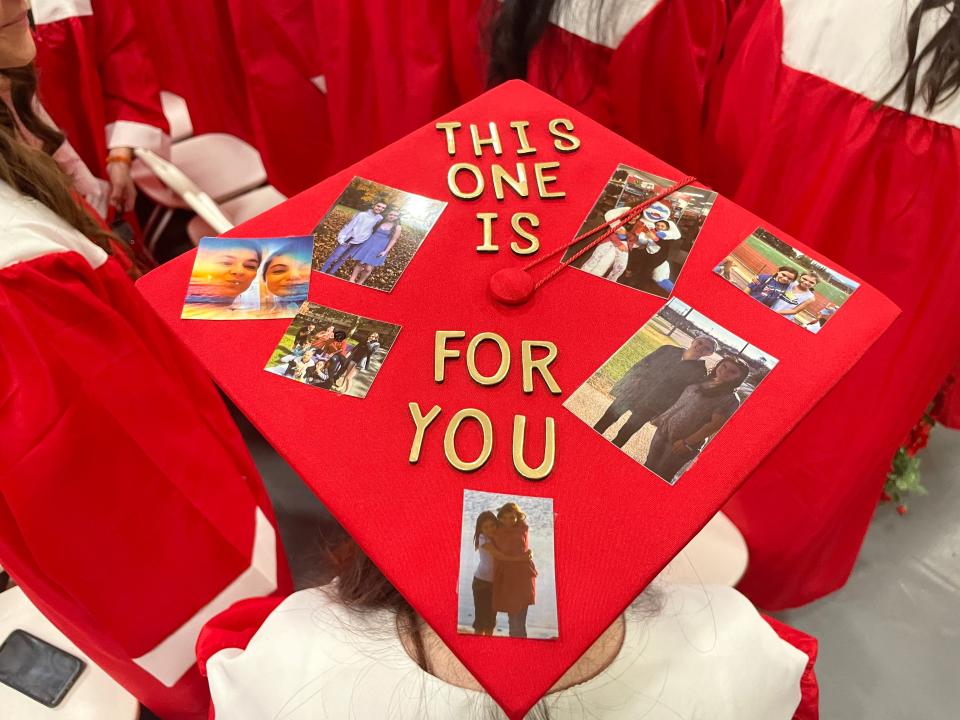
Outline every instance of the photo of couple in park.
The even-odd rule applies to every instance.
[[[316,241],[313,260],[314,270],[386,292],[391,291],[410,262],[446,206],[445,202],[410,193],[355,176],[314,230]]]
[[[203,237],[199,243],[181,316],[185,319],[232,320],[282,318],[294,317],[302,303],[307,300],[311,273],[312,235],[280,238],[235,238]]]
[[[341,394],[362,398],[366,396],[401,328],[395,324],[373,320],[312,303],[305,303],[282,337],[265,368],[268,372]]]
[[[517,638],[556,639],[558,635],[554,557],[554,516],[552,499],[465,490],[461,530],[461,548],[459,577],[458,632],[486,636],[507,636]]]
[[[761,227],[742,242],[714,269],[715,273],[775,312],[814,333],[818,332],[858,287],[859,283],[814,260]]]
[[[774,367],[778,360],[743,340],[674,297],[646,323],[583,384],[563,403],[565,407],[632,458],[673,485],[693,463],[706,445],[721,429]]]
[[[569,264],[588,273],[639,290],[665,298],[670,295],[696,239],[717,197],[717,193],[688,185],[645,208],[639,216],[620,227],[606,239]],[[615,221],[637,205],[648,200],[673,184],[668,179],[621,164],[616,169],[576,235],[580,235],[606,222]],[[572,246],[564,255],[564,260],[571,258],[586,245],[598,237],[599,233]]]

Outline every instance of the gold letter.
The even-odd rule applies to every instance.
[[[416,432],[410,452],[409,459],[409,463],[416,463],[419,461],[425,430],[440,413],[442,409],[436,405],[433,406],[426,416],[422,415],[418,403],[414,402],[410,402],[408,406],[416,427]]]
[[[498,252],[499,246],[493,243],[492,232],[492,222],[498,218],[498,213],[484,212],[476,213],[476,217],[483,222],[483,244],[475,248],[479,252]]]
[[[455,468],[464,472],[469,472],[477,469],[485,463],[491,454],[493,442],[493,434],[491,421],[485,413],[476,409],[469,408],[462,410],[455,414],[447,428],[444,439],[444,450],[448,461]],[[470,462],[463,461],[457,453],[455,443],[456,433],[462,421],[471,417],[479,422],[483,436],[483,445],[480,453],[476,459]]]
[[[560,118],[549,121],[549,133],[555,137],[554,146],[559,152],[572,152],[580,147],[581,141],[575,136],[571,134],[574,129],[574,124],[568,119]],[[564,132],[557,129],[557,125],[562,125],[569,132]],[[562,143],[562,140],[568,140],[569,144]]]
[[[503,151],[497,127],[494,122],[489,122],[490,138],[481,139],[479,136],[478,126],[471,123],[469,127],[473,144],[473,149],[476,157],[482,157],[482,145],[491,145],[496,155],[501,155]]]
[[[514,121],[510,123],[510,127],[514,129],[520,142],[520,149],[516,151],[517,155],[536,153],[536,148],[529,145],[525,129],[529,126],[529,121]]]
[[[449,339],[465,338],[465,331],[445,331],[441,330],[435,332],[435,382],[440,383],[444,382],[445,370],[445,360],[448,358],[456,358],[460,356],[460,351],[456,350],[450,350],[446,348],[446,341]]]
[[[557,358],[558,352],[556,345],[549,341],[525,341],[521,342],[522,374],[523,393],[533,393],[533,370],[536,369],[552,394],[561,394],[561,390],[548,368],[551,363]],[[533,348],[542,348],[547,350],[547,355],[534,361],[532,352]]]
[[[556,198],[565,197],[565,191],[561,191],[553,192],[546,190],[545,184],[555,182],[558,178],[554,175],[546,175],[542,172],[545,170],[555,169],[560,167],[560,163],[556,161],[548,162],[534,163],[534,169],[540,198]]]
[[[484,332],[473,337],[467,348],[467,366],[470,377],[476,382],[482,385],[494,385],[502,382],[508,371],[510,363],[510,350],[506,341],[500,336],[494,333]],[[489,377],[481,374],[476,366],[475,353],[480,343],[486,340],[492,340],[498,345],[501,356],[500,366],[495,374]]]
[[[436,129],[445,131],[448,155],[453,156],[456,152],[456,148],[454,132],[457,129],[461,128],[461,122],[450,121],[448,122],[440,122],[436,123]]]
[[[532,468],[525,462],[524,454],[526,417],[521,415],[514,415],[513,446],[512,453],[514,466],[520,475],[530,480],[541,480],[551,473],[555,460],[555,426],[553,417],[546,417],[545,422],[545,444],[543,462],[536,468]]]
[[[452,194],[462,199],[472,199],[477,197],[484,191],[484,180],[480,168],[475,165],[468,163],[456,163],[451,166],[448,172],[448,186]],[[461,190],[457,182],[457,174],[462,170],[466,170],[474,176],[477,182],[477,186],[472,192],[468,193]]]
[[[496,197],[499,201],[504,199],[504,181],[521,197],[525,198],[529,196],[529,187],[524,164],[519,162],[516,164],[517,172],[517,179],[512,178],[501,165],[497,164],[492,165],[491,170],[492,181]]]
[[[511,226],[514,232],[520,237],[528,241],[530,245],[526,247],[522,247],[515,241],[511,241],[511,248],[513,252],[519,255],[526,255],[534,253],[538,250],[540,244],[538,238],[531,233],[523,229],[520,224],[520,220],[527,220],[530,224],[532,228],[537,228],[540,224],[538,217],[535,213],[520,212],[513,215],[511,222]]]

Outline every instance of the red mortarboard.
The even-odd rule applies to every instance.
[[[383,571],[512,718],[520,718],[719,509],[759,462],[886,329],[898,310],[877,291],[863,283],[818,335],[785,320],[714,274],[713,268],[764,221],[721,197],[717,199],[677,282],[673,295],[780,361],[701,455],[696,464],[673,486],[654,476],[562,406],[563,402],[664,304],[662,299],[571,269],[559,273],[521,306],[494,302],[487,286],[496,270],[518,267],[571,241],[619,162],[679,181],[681,173],[556,100],[523,83],[512,81],[449,113],[442,120],[499,126],[504,155],[474,158],[467,131],[459,130],[457,156],[449,157],[443,135],[432,123],[231,232],[240,238],[308,234],[355,175],[450,203],[391,293],[385,293],[314,273],[309,295],[313,302],[403,326],[366,399],[343,397],[268,375],[263,368],[290,321],[206,322],[179,319],[193,256],[180,257],[141,280],[141,291],[205,365],[222,388],[280,452]],[[463,490],[553,498],[559,640],[494,639],[457,634],[457,595]],[[565,198],[493,198],[490,188],[476,200],[457,200],[448,191],[447,172],[453,162],[475,162],[487,176],[494,161],[515,174],[515,163],[549,162],[560,161],[551,190],[565,191]],[[466,340],[451,345],[463,351],[469,338],[484,331],[503,336],[513,351],[513,363],[503,383],[484,387],[469,379],[464,358],[447,361],[445,382],[434,381],[434,337],[440,330],[465,330]],[[451,416],[465,407],[482,409],[491,419],[495,443],[488,463],[470,474],[453,469],[444,455],[443,433]],[[515,414],[528,417],[528,461],[536,465],[543,447],[544,418],[556,421],[556,464],[551,474],[539,482],[522,478],[514,469],[511,451]],[[559,355],[550,368],[563,393],[552,395],[538,377],[531,396],[521,390],[520,349],[523,339],[555,342]],[[520,211],[539,215],[540,254],[521,258],[510,252],[510,217]],[[419,463],[408,462],[414,431],[410,402],[425,411],[438,404],[442,412],[426,434]],[[569,118],[582,145],[574,152],[558,152],[546,128],[554,118]],[[499,253],[477,253],[482,231],[477,212],[499,212],[493,227]],[[535,154],[518,155],[509,122],[522,120]],[[465,426],[457,443],[464,457],[476,456],[480,437]],[[532,271],[538,278],[557,266],[553,258]],[[497,365],[492,353],[479,358],[488,373]],[[805,254],[809,250],[769,227]]]

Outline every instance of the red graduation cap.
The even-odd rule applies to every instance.
[[[314,272],[309,297],[316,303],[403,326],[365,399],[345,397],[272,376],[263,370],[290,321],[209,322],[179,319],[193,256],[180,257],[141,280],[139,288],[234,400],[512,719],[522,717],[727,500],[760,461],[884,331],[898,312],[881,294],[863,282],[817,335],[783,318],[715,274],[714,268],[764,221],[722,197],[717,197],[672,292],[674,297],[779,361],[675,485],[662,481],[563,406],[577,389],[664,305],[664,299],[571,268],[556,272],[525,303],[510,306],[492,298],[490,278],[500,270],[522,268],[556,250],[557,255],[529,269],[535,281],[551,274],[619,163],[678,182],[683,174],[568,107],[521,82],[509,82],[441,118],[457,123],[455,156],[448,155],[445,134],[432,123],[232,231],[237,238],[309,234],[355,175],[449,203],[390,293]],[[458,574],[464,489],[553,500],[558,639],[548,640],[479,637],[457,633]],[[507,188],[504,200],[495,200],[489,188],[473,201],[455,198],[448,187],[448,170],[457,162],[476,164],[489,185],[494,162],[516,175],[516,163],[523,163],[534,188],[533,163],[560,162],[547,189],[565,197],[519,196]],[[481,409],[490,419],[493,442],[488,461],[470,473],[457,470],[447,459],[442,440],[452,416],[466,408]],[[470,378],[464,356],[469,339],[486,331],[502,336],[512,352],[512,362],[502,383],[482,386]],[[511,453],[516,415],[527,417],[527,461],[536,466],[543,450],[546,417],[555,422],[555,465],[544,479],[533,481],[518,474]],[[552,341],[558,354],[548,369],[562,391],[555,395],[535,373],[533,393],[522,391],[521,342]],[[509,249],[513,213],[536,213],[540,251],[522,258]],[[434,380],[436,332],[463,331],[464,339],[447,342],[462,355],[446,360],[444,382]],[[441,411],[424,435],[418,462],[409,462],[416,428],[408,404]],[[488,146],[475,158],[467,129],[472,122],[485,132],[495,122],[504,148],[499,157]],[[580,146],[573,152],[559,150],[547,128],[557,117],[569,119]],[[481,452],[480,434],[467,423],[457,437],[457,452],[471,460]],[[483,211],[499,214],[491,226],[499,252],[480,252]],[[487,342],[477,361],[484,374],[494,374],[498,359]],[[513,121],[523,121],[531,152],[520,154]],[[780,238],[829,267],[832,263],[768,226]]]

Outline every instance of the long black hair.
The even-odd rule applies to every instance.
[[[499,4],[498,8],[489,9],[486,15],[492,18],[486,28],[484,40],[489,57],[487,80],[489,88],[511,79],[526,79],[530,53],[542,37],[549,24],[551,15],[557,0],[502,0],[487,0],[490,5]]]
[[[745,382],[751,371],[749,365],[741,359],[728,356],[725,356],[717,363],[709,373],[707,377],[707,382],[700,385],[699,390],[703,395],[710,397],[728,395]],[[740,372],[740,378],[710,387],[709,382],[716,378],[718,367],[724,363],[732,363],[736,365]]]
[[[876,104],[881,105],[903,90],[906,111],[910,113],[919,96],[927,113],[951,98],[960,90],[960,0],[921,0],[908,19],[906,30],[906,38],[908,54],[906,65],[896,82]],[[936,13],[945,13],[946,17],[929,41],[921,48],[919,42],[921,28],[927,12]]]

